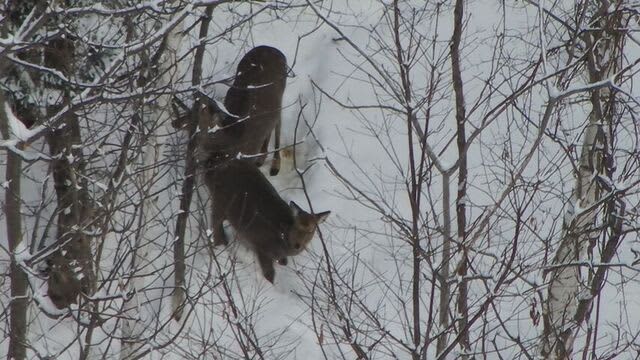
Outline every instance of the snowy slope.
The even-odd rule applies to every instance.
[[[170,128],[167,121],[156,123],[158,172],[148,184],[138,184],[135,175],[118,196],[131,201],[115,213],[112,226],[119,227],[147,200],[149,222],[140,236],[135,227],[103,236],[104,252],[100,265],[106,284],[95,297],[117,296],[101,309],[112,316],[94,331],[92,358],[119,358],[122,319],[132,320],[135,351],[148,359],[225,359],[230,358],[305,359],[357,358],[345,334],[344,319],[348,316],[355,337],[376,359],[409,358],[411,349],[412,271],[410,242],[394,219],[410,220],[412,207],[407,195],[408,151],[406,121],[390,108],[401,106],[380,85],[376,66],[385,66],[394,82],[398,66],[388,60],[394,53],[380,47],[372,33],[393,44],[380,3],[347,1],[334,3],[331,11],[320,9],[344,34],[319,21],[312,9],[293,8],[282,12],[263,10],[246,26],[224,32],[245,14],[263,8],[263,4],[224,4],[215,9],[203,68],[205,81],[214,82],[232,76],[240,57],[255,45],[271,45],[283,51],[292,69],[283,100],[283,145],[296,144],[296,165],[291,157],[284,160],[282,173],[270,179],[283,198],[317,211],[333,211],[307,252],[292,259],[287,266],[276,265],[275,286],[264,280],[252,253],[236,243],[224,248],[210,249],[209,196],[200,180],[193,200],[186,241],[188,301],[182,321],[172,321],[170,296],[173,284],[172,244],[184,163],[185,133]],[[470,282],[472,311],[478,310],[489,296],[497,295],[493,305],[471,331],[472,342],[497,346],[503,358],[524,358],[515,338],[532,353],[543,325],[533,323],[530,313],[540,310],[541,265],[554,255],[547,253],[560,235],[563,215],[573,186],[572,169],[559,144],[546,138],[523,173],[523,182],[491,221],[490,230],[475,243],[474,281]],[[501,6],[491,1],[477,1],[470,4],[463,61],[469,129],[483,127],[487,110],[524,81],[522,74],[506,70],[497,72],[495,98],[485,99],[486,74],[504,65],[525,63],[536,49],[537,34],[527,33],[537,14],[530,8],[510,8],[507,20],[495,16]],[[548,94],[540,83],[518,105],[530,118],[514,111],[491,120],[469,151],[469,226],[492,206],[533,143]],[[431,168],[428,188],[420,195],[424,205],[422,240],[437,263],[422,262],[420,307],[423,327],[437,297],[436,273],[442,249],[442,178]],[[88,320],[87,313],[57,321],[46,317],[34,307],[29,337],[35,353],[62,359],[78,359],[79,345],[85,343],[84,332],[79,337],[76,319]],[[628,337],[640,323],[638,286],[626,284],[622,292],[614,284],[638,275],[622,266],[610,275],[612,283],[602,301],[604,320],[601,343],[615,342],[617,320]],[[454,101],[448,78],[443,78],[433,105],[429,141],[446,168],[456,162],[456,147],[446,145],[455,134]],[[535,204],[522,210],[526,220],[514,267],[523,270],[496,294],[491,291],[511,250],[516,232],[512,214],[530,193]],[[582,125],[589,110],[576,105],[563,113],[560,140],[580,143]],[[45,203],[49,215],[56,203],[49,184],[28,180],[23,186],[26,204]],[[417,96],[427,91],[431,49],[422,49],[424,53],[413,71]],[[452,25],[451,19],[443,16],[440,22],[423,32],[438,35],[437,54],[447,54]],[[223,83],[205,87],[204,91],[221,101],[227,88]],[[105,125],[94,136],[121,140],[123,134]],[[335,294],[328,292],[327,259],[337,275]],[[190,63],[179,64],[185,78],[174,86],[180,90],[189,86]],[[155,195],[150,199],[141,199],[136,186],[148,186]],[[197,43],[193,30],[184,40],[181,52]],[[43,178],[44,169],[33,167],[26,172],[34,179]],[[491,36],[503,25],[506,38],[502,44]],[[626,244],[619,261],[624,264],[633,260]],[[25,216],[25,237],[35,225],[29,216]],[[134,274],[139,278],[125,288],[123,280]],[[491,62],[498,48],[505,63]],[[434,328],[427,335],[433,342],[440,329]],[[9,342],[0,340],[0,354],[5,352]],[[437,64],[447,76],[450,63]],[[109,118],[109,108],[94,118]],[[2,252],[3,267],[8,269],[7,255]],[[498,358],[493,347],[486,358]],[[8,299],[6,290],[0,297],[4,305]],[[423,104],[418,116],[424,116],[427,107]],[[431,345],[428,355],[435,356],[435,345]],[[125,296],[133,298],[123,310]],[[487,350],[475,344],[473,351]],[[352,44],[367,52],[365,57]],[[25,131],[16,128],[16,138]]]

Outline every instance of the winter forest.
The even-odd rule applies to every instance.
[[[194,0],[3,0],[0,4],[0,318],[0,357],[23,359],[632,359],[640,357],[640,108],[640,2],[607,0],[276,0],[272,1]],[[214,148],[241,125],[248,134],[224,140],[237,149],[212,165]],[[265,216],[261,226],[241,223],[252,195]],[[249,58],[255,49],[269,51],[271,61]],[[258,68],[267,80],[248,74]]]

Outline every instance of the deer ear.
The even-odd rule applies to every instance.
[[[301,213],[305,213],[305,211],[297,205],[294,201],[290,201],[289,205],[293,213],[293,216],[296,217]]]
[[[324,222],[329,215],[330,215],[331,211],[325,211],[325,212],[314,214],[315,220],[316,220],[316,224],[320,224]]]

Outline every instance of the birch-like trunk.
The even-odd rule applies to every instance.
[[[585,135],[576,183],[572,197],[572,204],[566,212],[562,240],[553,260],[554,268],[547,273],[549,284],[547,298],[545,306],[543,355],[547,358],[565,359],[570,357],[575,336],[576,324],[571,324],[577,308],[577,300],[584,285],[579,266],[569,264],[576,263],[585,258],[589,244],[597,239],[600,234],[594,227],[598,213],[596,208],[591,206],[600,200],[602,191],[600,187],[593,179],[601,165],[603,144],[598,136],[598,131],[600,119],[592,113],[589,117],[589,121]],[[591,209],[575,214],[576,209],[587,209]]]
[[[169,132],[168,125],[171,121],[170,107],[172,95],[168,93],[158,97],[157,102],[153,104],[138,103],[139,110],[135,116],[142,122],[149,125],[139,127],[145,129],[152,129],[151,133],[142,136],[145,140],[143,147],[143,160],[141,165],[144,169],[135,180],[137,184],[136,188],[141,190],[140,196],[144,198],[139,215],[140,228],[136,230],[135,243],[132,248],[130,267],[130,273],[135,274],[138,268],[144,267],[150,262],[148,244],[153,243],[144,238],[149,228],[149,220],[155,217],[153,204],[154,198],[147,195],[153,192],[152,185],[158,183],[155,179],[159,176],[161,169],[153,164],[163,163],[164,154],[162,139],[166,138]],[[141,70],[147,74],[162,74],[156,83],[157,88],[170,88],[177,77],[177,54],[182,37],[180,28],[176,26],[164,38],[164,43],[155,55],[148,57],[153,59],[149,64],[150,68]],[[135,341],[145,329],[145,325],[138,321],[140,305],[144,300],[135,295],[122,304],[125,315],[121,324],[121,331],[122,339],[120,356],[123,360],[133,358],[137,350],[146,344]],[[142,289],[145,285],[145,277],[137,276],[132,276],[127,285],[128,290]],[[135,85],[142,87],[148,85],[139,83]]]
[[[591,109],[585,131],[571,202],[565,214],[562,237],[551,266],[546,272],[548,291],[543,313],[544,327],[541,346],[542,356],[549,359],[572,359],[574,342],[579,330],[591,312],[593,300],[599,293],[606,267],[599,268],[594,277],[575,263],[589,261],[594,257],[590,252],[607,227],[597,225],[615,213],[619,216],[624,206],[605,206],[603,198],[609,190],[606,184],[611,183],[612,171],[609,160],[613,157],[611,145],[614,140],[610,137],[615,134],[609,131],[615,121],[615,93],[608,88],[590,90]],[[624,39],[621,32],[622,12],[614,13],[600,7],[594,13],[592,23],[596,30],[586,33],[583,38],[589,53],[587,57],[586,77],[591,84],[612,77],[620,68],[622,59]],[[617,247],[619,235],[615,230],[607,234],[605,250],[600,255],[601,263],[610,261]],[[603,182],[600,178],[609,179]]]

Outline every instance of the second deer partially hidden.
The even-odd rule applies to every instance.
[[[287,70],[286,57],[277,49],[267,46],[259,46],[252,49],[243,57],[238,65],[235,78],[225,97],[224,104],[226,112],[214,107],[212,117],[212,123],[218,126],[213,128],[207,141],[203,142],[204,152],[208,154],[214,154],[220,157],[235,157],[239,154],[251,157],[260,167],[265,159],[271,134],[275,129],[274,140],[274,157],[270,171],[271,175],[275,175],[279,172],[280,162],[279,154],[282,98],[286,84]]]

